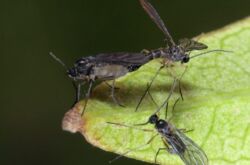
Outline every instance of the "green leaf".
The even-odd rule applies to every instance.
[[[188,63],[187,71],[182,80],[182,89],[184,100],[179,102],[172,113],[167,118],[171,117],[171,123],[178,128],[192,129],[195,130],[185,134],[199,145],[206,153],[209,159],[210,164],[217,164],[221,165],[225,164],[250,164],[250,53],[250,17],[210,33],[204,34],[196,38],[209,46],[209,50],[216,49],[232,50],[235,53],[213,53],[193,59]],[[132,128],[108,124],[106,122],[124,123],[122,124],[131,125],[146,122],[148,118],[156,109],[149,96],[145,98],[138,112],[134,112],[136,106],[147,85],[150,81],[161,64],[159,60],[155,60],[142,67],[137,71],[120,78],[116,82],[116,87],[120,88],[116,92],[116,96],[125,106],[125,108],[114,104],[110,96],[110,88],[104,83],[97,86],[88,103],[86,111],[81,120],[77,111],[81,111],[83,107],[84,101],[79,102],[72,111],[69,111],[64,118],[63,125],[63,129],[73,132],[79,131],[89,143],[104,150],[116,153],[121,154],[145,144],[156,133],[153,126],[154,125],[140,126],[136,128],[140,128],[153,130],[155,132],[147,132]],[[163,69],[158,76],[151,89],[151,94],[159,105],[163,103],[167,96],[173,80],[169,73],[179,74],[179,71],[184,69],[183,65],[177,65],[173,67]],[[164,147],[160,135],[149,144],[135,151],[129,153],[125,156],[143,161],[154,162],[155,155],[159,147]],[[169,165],[184,164],[177,155],[170,154],[166,151],[161,151],[157,159],[158,163]],[[178,91],[176,90],[171,101],[171,105],[179,95]],[[164,117],[164,110],[161,110],[161,117]],[[191,54],[193,55],[198,53],[198,51]]]

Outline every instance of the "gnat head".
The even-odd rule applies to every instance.
[[[70,78],[75,79],[78,75],[77,68],[75,67],[73,67],[67,70],[67,74]]]
[[[159,119],[157,115],[155,114],[151,116],[150,117],[148,121],[148,123],[153,124],[155,124],[158,120]]]
[[[72,68],[67,67],[63,61],[57,57],[51,52],[49,54],[66,69],[66,74],[67,72],[68,77],[72,78],[74,81],[79,80],[83,80],[87,79],[87,76],[88,70],[86,66],[87,62],[86,59],[80,59],[76,62]]]

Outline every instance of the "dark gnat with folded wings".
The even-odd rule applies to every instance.
[[[160,119],[159,118],[156,114],[153,115],[149,117],[148,123],[154,124],[155,128],[162,137],[162,139],[166,147],[167,148],[160,148],[157,153],[155,159],[155,163],[157,163],[157,157],[160,151],[163,149],[167,150],[169,153],[173,154],[177,154],[182,160],[185,164],[186,165],[208,165],[208,159],[204,151],[195,143],[189,138],[180,130],[176,128],[170,123],[164,120]]]
[[[119,77],[123,76],[129,72],[132,72],[138,69],[143,65],[151,60],[155,58],[159,58],[161,54],[153,53],[146,54],[140,53],[135,53],[119,52],[117,53],[104,53],[93,56],[83,57],[79,59],[75,62],[74,67],[70,68],[67,72],[69,76],[75,80],[82,80],[84,81],[101,79],[102,80],[108,80],[115,79]]]

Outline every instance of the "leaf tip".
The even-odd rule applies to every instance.
[[[74,107],[67,112],[65,114],[62,121],[62,129],[65,131],[67,131],[71,133],[82,132],[82,127],[84,123],[82,118],[81,115],[81,114],[78,107],[76,106]]]

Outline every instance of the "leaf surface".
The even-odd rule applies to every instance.
[[[210,164],[226,165],[233,164],[247,165],[250,164],[250,57],[250,19],[249,17],[242,20],[215,31],[196,37],[197,40],[209,46],[209,50],[216,49],[232,50],[234,53],[213,53],[192,59],[187,63],[188,68],[181,82],[182,89],[184,100],[179,102],[172,113],[169,113],[168,118],[172,118],[170,122],[178,128],[194,129],[186,134],[205,151],[209,159]],[[158,148],[164,147],[163,143],[159,135],[151,143],[140,148],[138,147],[146,144],[151,137],[156,134],[153,125],[135,127],[152,130],[153,132],[109,124],[106,122],[124,123],[122,124],[130,125],[147,122],[148,118],[156,109],[156,107],[148,96],[143,101],[137,113],[135,108],[148,83],[152,78],[160,66],[160,60],[155,60],[140,68],[139,70],[120,78],[116,81],[116,85],[119,89],[116,92],[116,96],[125,106],[125,108],[114,104],[110,96],[110,89],[104,82],[96,87],[88,103],[86,111],[82,119],[70,119],[70,112],[82,111],[84,101],[79,102],[66,116],[64,119],[64,129],[74,132],[79,131],[89,143],[106,151],[121,154],[135,148],[139,149],[125,155],[128,157],[153,163]],[[178,74],[184,67],[181,65],[177,65],[171,68],[166,68],[161,71],[151,89],[151,94],[155,100],[160,106],[166,98],[173,81],[171,74]],[[170,154],[166,151],[161,151],[157,159],[158,163],[168,165],[184,164],[178,156]],[[177,89],[169,103],[171,106],[179,94]],[[70,123],[74,129],[65,126]],[[164,110],[161,110],[161,116],[164,117]],[[191,56],[200,52],[192,52]]]

